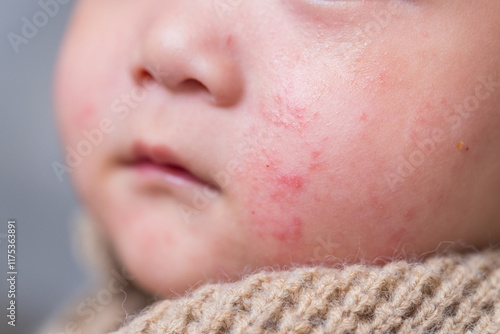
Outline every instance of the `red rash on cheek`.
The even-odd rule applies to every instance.
[[[301,154],[294,156],[290,155],[294,145],[303,145],[309,130],[319,118],[319,112],[314,105],[318,98],[313,94],[299,90],[293,82],[280,85],[267,99],[259,101],[255,106],[254,112],[260,119],[254,123],[255,127],[250,132],[251,138],[257,138],[255,147],[250,152],[248,167],[249,184],[245,209],[248,214],[249,223],[248,227],[257,237],[268,242],[274,242],[274,256],[279,258],[286,257],[298,249],[298,245],[304,238],[304,226],[307,222],[305,214],[310,208],[309,201],[316,203],[313,196],[309,194],[308,182],[311,171],[322,168],[323,162],[321,148],[325,145],[317,143],[314,139],[308,147],[303,147],[305,156]],[[277,139],[288,145],[276,144]]]
[[[271,237],[280,242],[296,242],[301,239],[303,232],[303,220],[298,213],[291,212],[291,208],[297,207],[300,195],[304,193],[306,188],[305,183],[304,176],[298,173],[278,171],[271,163],[265,166],[266,169],[262,173],[266,174],[262,180],[260,186],[254,189],[259,192],[258,201],[252,204],[251,226],[259,237]]]
[[[280,128],[297,132],[302,134],[311,122],[319,117],[319,113],[313,107],[315,99],[311,97],[306,98],[297,96],[295,89],[291,83],[273,94],[270,103],[260,103],[259,108],[260,115],[267,121]]]
[[[303,239],[303,225],[307,223],[306,215],[311,209],[311,204],[316,205],[323,200],[317,193],[311,193],[311,181],[317,173],[324,173],[323,169],[328,168],[326,152],[328,148],[328,137],[320,137],[319,141],[301,140],[300,147],[300,154],[293,157],[293,168],[288,167],[290,156],[281,158],[280,152],[269,153],[266,145],[258,151],[259,155],[253,156],[249,167],[253,174],[260,177],[252,179],[252,192],[249,196],[250,200],[247,209],[250,213],[251,227],[258,236],[265,238],[269,237],[281,243],[287,243],[288,247],[291,241],[296,245],[299,240]],[[284,247],[283,254],[291,249]]]
[[[276,176],[276,180],[274,184],[275,188],[271,196],[274,200],[278,200],[286,198],[298,191],[302,189],[303,185],[303,177],[299,175],[289,174],[280,175]]]

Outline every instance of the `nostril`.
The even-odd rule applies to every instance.
[[[151,82],[155,81],[155,79],[153,76],[147,69],[141,68],[141,69],[136,70],[133,76],[136,83],[141,86],[144,86]]]
[[[186,79],[188,80],[184,80],[179,86],[179,89],[186,92],[191,92],[202,91],[209,92],[208,88],[199,81],[194,79]]]
[[[150,82],[155,82],[159,84],[170,85],[170,89],[179,92],[190,93],[201,92],[206,93],[210,93],[209,89],[200,81],[192,78],[188,78],[182,81],[175,83],[172,81],[169,82],[165,80],[168,78],[164,72],[158,72],[154,69],[150,69],[142,67],[136,70],[133,75],[134,80],[136,84],[142,86],[147,86]]]

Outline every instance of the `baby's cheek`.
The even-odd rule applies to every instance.
[[[274,263],[284,263],[291,260],[297,262],[307,260],[325,261],[330,257],[345,257],[357,252],[361,241],[364,245],[364,249],[373,249],[388,239],[393,244],[399,241],[405,232],[400,229],[398,233],[385,233],[392,230],[392,217],[385,216],[390,209],[379,195],[379,188],[362,171],[367,171],[362,164],[343,166],[346,160],[332,159],[335,155],[329,152],[329,138],[325,137],[317,142],[307,142],[288,146],[292,149],[280,151],[272,150],[273,154],[268,154],[268,148],[261,148],[261,154],[249,159],[247,175],[253,175],[245,181],[244,188],[249,189],[244,195],[245,201],[243,205],[246,228],[249,232],[256,252],[262,252],[262,256]],[[342,161],[342,166],[336,165],[335,161]]]
[[[257,134],[256,149],[251,150],[242,173],[243,204],[242,208],[245,219],[245,228],[249,231],[255,250],[275,262],[282,263],[288,260],[301,261],[309,259],[324,261],[329,257],[349,257],[357,254],[361,243],[363,253],[387,254],[408,235],[409,221],[415,219],[414,208],[399,208],[397,202],[390,195],[382,173],[385,164],[384,155],[380,155],[365,142],[367,133],[379,126],[371,119],[366,108],[356,108],[351,118],[343,123],[347,125],[338,131],[323,131],[319,124],[325,123],[320,119],[317,123],[313,120],[298,128],[274,127],[260,133],[254,129],[249,132]],[[399,219],[405,212],[410,217],[406,220]]]
[[[277,159],[269,159],[267,163],[254,163],[249,166],[257,176],[250,180],[250,190],[246,195],[245,213],[248,231],[262,244],[272,245],[268,254],[272,258],[286,257],[295,251],[299,251],[304,240],[304,223],[307,219],[301,207],[304,198],[308,192],[308,175],[301,170],[292,170],[285,168]]]
[[[262,185],[257,184],[253,187],[257,193],[259,187],[265,186],[266,187],[261,198],[255,203],[250,204],[252,209],[251,214],[256,216],[256,221],[252,225],[255,232],[261,237],[271,237],[278,241],[284,242],[299,241],[302,235],[302,224],[303,220],[299,214],[293,213],[293,208],[299,206],[299,199],[306,191],[305,177],[299,173],[280,170],[275,170],[265,173],[261,181]]]
[[[73,116],[74,123],[80,127],[85,127],[89,125],[92,121],[95,116],[95,108],[90,104],[86,104],[82,106],[80,107],[82,108],[77,109],[74,115]]]
[[[275,92],[268,103],[259,103],[253,115],[257,115],[244,138],[253,138],[248,144],[241,174],[241,208],[245,224],[257,252],[260,251],[272,261],[279,262],[291,259],[300,259],[309,254],[314,237],[313,231],[330,229],[323,216],[324,207],[330,207],[327,186],[327,176],[331,173],[332,139],[317,127],[323,122],[318,109],[313,107],[318,98],[309,98],[304,101],[287,85]]]

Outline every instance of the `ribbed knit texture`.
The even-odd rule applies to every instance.
[[[487,250],[466,255],[451,254],[432,257],[421,263],[393,262],[381,267],[358,265],[352,265],[337,269],[316,267],[276,272],[263,272],[249,276],[235,283],[205,285],[184,298],[158,302],[114,334],[144,333],[374,333],[500,333],[500,250]]]

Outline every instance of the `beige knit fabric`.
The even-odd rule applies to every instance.
[[[252,275],[236,283],[207,285],[196,290],[190,295],[180,299],[158,302],[115,334],[144,333],[359,333],[500,333],[500,250],[486,250],[466,255],[451,254],[432,257],[421,263],[393,262],[382,267],[353,265],[338,269],[315,267],[276,272],[263,272]]]
[[[99,273],[96,277],[96,286],[69,304],[38,332],[45,334],[68,333],[91,334],[107,333],[123,326],[123,322],[132,320],[114,334],[142,333],[370,333],[500,333],[500,248],[475,251],[465,254],[452,253],[436,255],[418,263],[392,262],[382,267],[362,265],[348,265],[336,268],[313,267],[282,271],[256,273],[234,283],[204,285],[183,298],[158,302],[134,319],[133,315],[154,301],[130,281],[111,251],[105,237],[93,221],[82,215],[78,221],[76,233],[81,245],[79,249],[89,266]],[[101,300],[100,304],[92,306],[95,312],[89,313],[90,302],[104,296],[113,291],[111,300]]]

